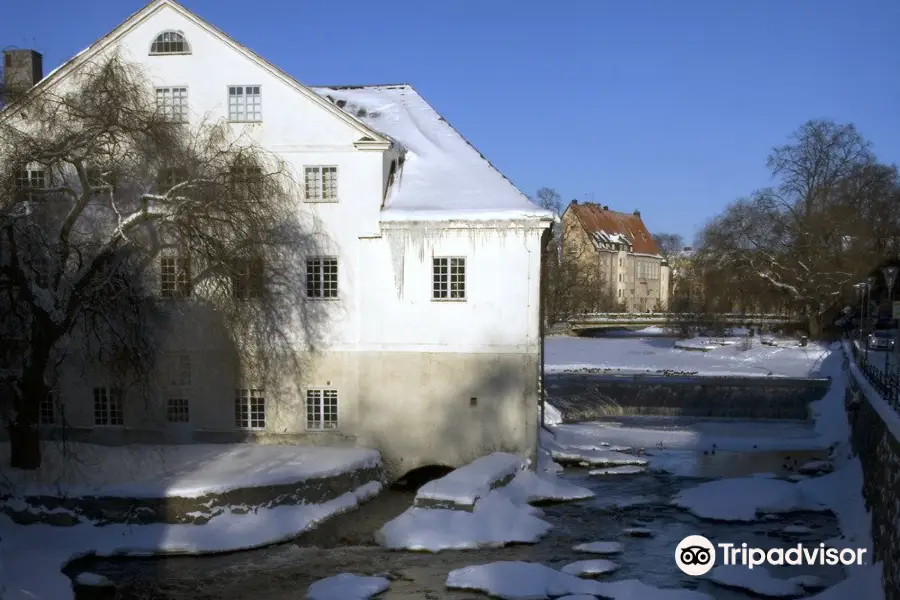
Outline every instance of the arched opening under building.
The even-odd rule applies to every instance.
[[[426,465],[411,470],[406,473],[391,485],[391,489],[402,491],[416,491],[427,483],[445,476],[455,469],[445,465]]]

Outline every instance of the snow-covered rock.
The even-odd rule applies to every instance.
[[[590,559],[569,563],[562,567],[561,572],[577,576],[597,576],[613,572],[619,569],[620,565],[610,560],[604,559]]]
[[[574,484],[556,475],[544,473],[537,473],[529,470],[525,470],[518,473],[510,483],[503,488],[503,492],[513,499],[525,503],[560,502],[581,500],[594,497],[595,493],[588,489]]]
[[[674,498],[671,504],[687,510],[700,518],[725,521],[754,521],[760,513],[785,513],[804,510],[815,511],[827,510],[827,507],[805,492],[801,486],[787,481],[760,477],[745,477],[710,481],[681,491]]]
[[[525,467],[525,460],[519,455],[508,453],[494,453],[477,459],[471,463],[455,470],[443,477],[427,483],[419,489],[416,495],[416,502],[425,501],[472,506],[479,499],[485,496],[501,481],[512,476]]]
[[[506,600],[540,600],[573,594],[599,595],[601,589],[599,582],[586,580],[558,571],[539,563],[512,561],[501,561],[492,563],[470,566],[454,570],[449,573],[445,585],[449,588],[484,592],[488,595]]]
[[[548,402],[544,401],[544,425],[560,425],[563,421],[563,417],[561,411]],[[540,407],[538,409],[540,412]]]
[[[784,534],[793,535],[803,535],[812,533],[814,530],[808,526],[797,524],[793,524],[785,527],[782,531]]]
[[[760,596],[775,598],[793,598],[803,595],[803,588],[796,582],[776,578],[762,565],[752,568],[742,565],[720,565],[713,568],[707,577],[713,582],[724,587],[746,590]]]
[[[617,554],[622,552],[624,547],[620,542],[604,541],[598,541],[596,542],[584,543],[573,546],[573,551],[581,552],[604,555]]]
[[[811,461],[804,464],[799,467],[798,471],[800,474],[811,475],[830,473],[834,471],[834,466],[831,462],[823,460],[816,461]]]
[[[558,462],[567,463],[584,464],[597,467],[603,467],[623,465],[645,466],[649,463],[647,459],[608,449],[566,448],[552,448],[550,452],[553,459]]]
[[[363,576],[347,573],[343,573],[338,575],[319,580],[309,586],[306,596],[306,600],[366,600],[387,590],[390,585],[390,581],[383,577]]]

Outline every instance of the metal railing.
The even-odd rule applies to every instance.
[[[894,410],[900,411],[900,376],[894,368],[887,371],[875,366],[875,361],[868,357],[865,351],[860,349],[853,338],[848,336],[849,344],[854,361],[867,380],[872,386]]]

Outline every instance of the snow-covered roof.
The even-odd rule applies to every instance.
[[[597,242],[603,244],[622,244],[631,245],[630,241],[625,234],[611,233],[601,230],[592,233],[592,238]]]
[[[506,220],[521,219],[552,219],[552,213],[535,205],[442,117],[409,84],[350,87],[315,87],[311,88],[375,130],[393,139],[406,150],[405,159],[387,194],[382,213],[382,221]]]

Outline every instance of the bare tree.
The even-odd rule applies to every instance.
[[[39,405],[46,397],[57,366],[68,360],[94,361],[137,382],[149,376],[167,334],[201,318],[265,371],[263,347],[287,335],[288,325],[310,327],[313,320],[296,298],[302,256],[313,244],[313,224],[302,222],[290,168],[223,123],[177,124],[154,104],[152,90],[136,67],[114,57],[81,67],[68,86],[60,91],[37,89],[9,105],[0,116],[0,321],[4,338],[14,341],[0,366],[7,393],[0,393],[0,415],[11,436],[11,466],[33,470],[40,466]],[[312,342],[314,331],[303,332]]]
[[[868,143],[852,125],[841,125],[828,121],[809,121],[792,136],[791,143],[775,148],[769,158],[768,165],[778,182],[777,188],[764,190],[731,205],[706,227],[702,235],[701,250],[718,272],[730,272],[761,280],[786,294],[794,308],[807,317],[811,335],[818,335],[821,328],[821,315],[842,292],[875,258],[865,232],[872,227],[870,213],[884,211],[896,182],[896,172],[876,165]]]
[[[557,215],[561,213],[562,201],[560,194],[555,189],[547,187],[543,187],[537,190],[535,202],[541,207],[551,211]]]
[[[684,241],[682,236],[678,234],[666,233],[659,233],[652,236],[660,250],[661,254],[665,260],[669,261],[673,260],[684,247]]]

